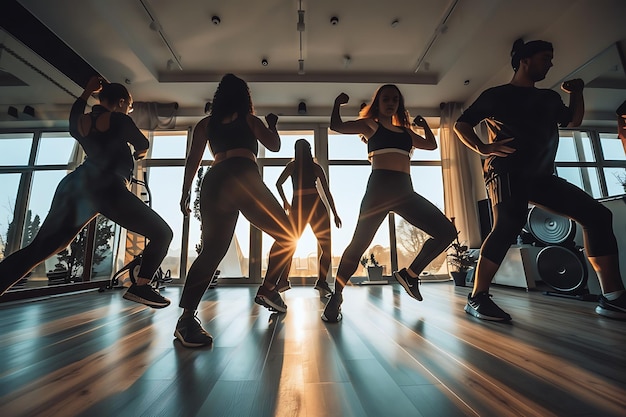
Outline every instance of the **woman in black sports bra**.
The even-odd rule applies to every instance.
[[[255,302],[276,312],[286,312],[287,308],[275,287],[281,272],[293,255],[296,247],[295,233],[285,212],[263,181],[256,160],[259,140],[269,151],[278,151],[280,147],[280,138],[276,130],[277,116],[271,113],[266,116],[267,127],[255,116],[248,86],[243,80],[232,74],[226,74],[220,82],[213,98],[211,114],[199,122],[194,129],[192,143],[186,161],[181,203],[181,210],[185,216],[189,215],[190,190],[207,142],[214,156],[214,163],[203,177],[200,196],[202,251],[190,267],[179,304],[184,310],[176,326],[175,335],[185,347],[197,347],[212,343],[212,336],[203,329],[196,315],[196,310],[220,262],[225,255],[234,233],[239,211],[254,225],[274,238],[276,242],[270,253],[266,277],[255,298]]]
[[[310,143],[305,139],[298,139],[295,144],[295,159],[288,163],[276,182],[277,189],[283,201],[284,207],[287,212],[297,234],[296,239],[300,238],[307,224],[311,226],[312,230],[316,237],[321,250],[319,262],[318,277],[314,287],[320,292],[320,297],[328,297],[333,294],[327,281],[327,277],[331,262],[331,236],[330,217],[326,207],[318,191],[317,184],[321,185],[325,197],[334,216],[334,222],[337,227],[341,228],[341,220],[337,214],[333,198],[328,187],[327,177],[322,167],[313,160]],[[287,291],[290,287],[288,279],[291,261],[283,271],[277,284],[278,292]],[[282,185],[290,176],[292,180],[293,195],[291,205],[287,200]]]
[[[430,237],[424,244],[420,252],[409,267],[394,272],[394,276],[411,297],[421,301],[422,297],[419,291],[419,274],[433,259],[446,249],[456,236],[456,229],[438,208],[413,190],[410,174],[410,155],[412,148],[434,150],[437,146],[434,135],[425,120],[418,115],[414,120],[414,124],[424,129],[425,138],[412,131],[402,95],[396,85],[389,84],[379,87],[370,104],[361,110],[359,120],[343,122],[339,110],[340,106],[348,102],[349,98],[344,92],[335,99],[330,125],[332,130],[345,134],[360,134],[368,146],[368,154],[372,168],[353,238],[343,254],[338,268],[334,294],[327,303],[321,319],[328,322],[337,322],[341,320],[342,290],[358,267],[360,258],[371,242],[378,228],[388,212],[393,211],[411,224],[427,233]]]
[[[61,180],[55,192],[48,215],[31,244],[7,257],[0,265],[0,295],[37,265],[66,247],[80,230],[99,213],[128,230],[146,237],[149,241],[143,253],[141,266],[135,281],[122,297],[155,308],[163,308],[171,303],[149,284],[165,256],[173,235],[172,230],[161,217],[128,189],[134,166],[133,158],[139,159],[145,156],[150,144],[128,115],[132,108],[132,97],[122,84],[108,84],[98,77],[91,77],[81,96],[76,100],[71,110],[69,121],[70,134],[79,142],[87,156],[83,164]],[[99,92],[100,105],[95,105],[90,113],[84,114],[88,99],[93,92]],[[135,151],[132,155],[129,144],[133,146]]]

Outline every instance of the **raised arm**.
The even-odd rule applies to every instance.
[[[271,151],[275,152],[280,151],[281,141],[277,131],[276,125],[278,118],[275,114],[271,113],[265,117],[267,124],[267,128],[259,118],[251,114],[247,114],[247,121],[250,127],[261,144]]]
[[[570,94],[569,107],[572,112],[572,120],[567,127],[576,127],[580,126],[583,120],[585,109],[583,93],[584,83],[582,79],[575,79],[566,81],[562,84],[561,89]]]
[[[319,180],[331,210],[333,214],[336,227],[341,228],[342,223],[337,213],[335,205],[334,200],[330,191],[327,178],[323,169],[319,164],[315,164],[315,171],[316,175]]]
[[[330,125],[330,129],[339,133],[346,134],[361,134],[368,138],[375,132],[376,128],[372,128],[370,119],[360,119],[353,121],[348,121],[346,122],[342,121],[340,113],[340,106],[345,104],[349,101],[349,97],[346,93],[341,93],[335,99],[331,115]]]
[[[282,172],[276,182],[276,186],[279,194],[283,202],[284,209],[288,212],[291,208],[291,205],[286,197],[284,192],[283,185],[287,178],[292,175],[294,167],[294,161],[290,161],[286,166]]]
[[[98,76],[92,76],[87,83],[83,92],[79,98],[74,103],[71,109],[69,119],[69,131],[71,135],[76,138],[79,136],[78,129],[78,123],[79,119],[84,113],[87,103],[87,101],[92,94],[101,90],[102,86],[102,78]]]
[[[191,212],[189,205],[190,205],[190,201],[191,187],[202,158],[207,141],[207,130],[209,117],[206,117],[199,122],[198,122],[194,128],[191,146],[186,159],[183,184],[182,189],[182,194],[180,202],[180,207],[184,216],[188,216]]]
[[[408,130],[412,138],[413,147],[421,149],[429,150],[433,150],[437,149],[437,145],[435,137],[433,133],[425,119],[419,115],[414,118],[413,125],[422,128],[424,131],[425,138],[411,130]]]

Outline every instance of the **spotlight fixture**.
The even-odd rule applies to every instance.
[[[360,111],[367,106],[367,103],[366,102],[362,102],[360,106]]]
[[[302,115],[307,114],[307,109],[306,104],[304,101],[300,101],[298,105],[298,114]]]
[[[398,27],[400,22],[398,18],[397,18],[393,20],[392,19],[391,26],[393,28],[394,28]]]
[[[267,58],[263,58],[261,61],[262,66],[268,66],[269,62],[268,62]]]
[[[343,56],[343,60],[344,68],[346,68],[350,65],[351,61],[351,56],[347,54]]]
[[[8,108],[8,112],[7,112],[9,116],[16,118],[18,118],[18,110],[17,108],[13,106],[9,106]]]
[[[306,12],[303,10],[298,10],[298,14],[297,31],[302,32],[305,30],[304,13]]]
[[[127,78],[124,80],[125,84],[130,85],[132,83],[130,79],[128,78]]]
[[[170,71],[174,69],[175,63],[172,59],[168,59],[166,66],[168,71]]]
[[[468,79],[466,79],[463,84],[466,86],[470,84],[470,80]]]
[[[161,26],[157,21],[153,20],[152,20],[149,25],[149,28],[154,31],[157,32],[161,31]]]
[[[212,15],[211,21],[213,24],[217,26],[218,25],[221,23],[221,20],[219,16],[215,15],[213,17]]]
[[[207,101],[205,105],[204,110],[205,115],[208,115],[210,113],[212,105],[211,101]]]
[[[31,117],[35,117],[35,110],[32,106],[28,105],[26,105],[23,110],[23,113]]]
[[[304,61],[303,59],[299,59],[298,62],[298,73],[299,75],[303,75],[305,74],[304,65]]]
[[[333,26],[338,24],[339,22],[339,18],[336,16],[332,16],[330,19],[330,24],[333,25]]]

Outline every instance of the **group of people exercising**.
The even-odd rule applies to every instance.
[[[259,142],[272,152],[280,149],[276,114],[267,114],[264,122],[255,114],[247,83],[233,74],[225,74],[216,89],[210,114],[196,124],[186,161],[180,206],[184,215],[190,215],[190,189],[207,144],[215,160],[203,178],[200,196],[202,251],[190,267],[179,304],[183,310],[173,335],[186,347],[210,346],[213,339],[197,317],[198,306],[230,244],[240,212],[255,226],[273,237],[266,276],[256,295],[255,302],[279,314],[288,311],[280,293],[290,288],[288,274],[297,242],[307,224],[311,226],[321,248],[318,278],[314,287],[327,299],[321,319],[331,323],[342,320],[343,292],[385,216],[392,211],[430,236],[410,265],[392,273],[411,298],[421,301],[419,273],[457,238],[457,229],[436,206],[414,191],[410,174],[410,155],[414,148],[432,150],[438,147],[434,135],[424,118],[418,116],[411,120],[399,88],[391,83],[381,86],[356,120],[342,121],[339,108],[350,100],[343,92],[335,98],[329,128],[339,133],[360,135],[367,144],[368,157],[372,166],[354,234],[340,260],[333,291],[326,279],[330,265],[330,216],[317,187],[321,188],[337,227],[341,225],[323,168],[312,158],[310,144],[304,139],[296,141],[294,160],[286,166],[277,183],[284,204],[280,204],[262,180],[256,160]],[[514,74],[510,83],[485,90],[461,115],[453,128],[462,142],[485,158],[485,181],[493,211],[493,228],[482,244],[472,291],[468,295],[465,311],[480,319],[508,322],[512,317],[491,301],[490,284],[512,242],[524,224],[529,202],[577,221],[583,228],[586,253],[599,279],[602,291],[596,313],[616,319],[626,319],[626,293],[619,271],[618,252],[610,211],[582,190],[555,175],[554,167],[560,127],[579,127],[584,115],[583,80],[567,80],[561,87],[570,97],[567,107],[557,92],[535,87],[552,66],[553,44],[541,40],[526,42],[520,39],[514,43],[510,58]],[[127,115],[132,108],[132,97],[123,85],[107,83],[94,76],[73,106],[69,117],[71,135],[79,141],[87,156],[85,162],[59,182],[49,213],[32,243],[7,257],[0,265],[0,295],[4,293],[41,262],[63,249],[98,212],[125,228],[148,238],[139,273],[122,297],[158,309],[171,303],[149,284],[168,250],[173,232],[166,222],[128,189],[135,160],[144,157],[150,143]],[[489,128],[489,141],[482,141],[473,128],[484,120]],[[281,185],[291,176],[294,196],[289,203]],[[100,103],[84,114],[88,97],[98,92]],[[424,131],[423,136],[414,131],[414,126]]]

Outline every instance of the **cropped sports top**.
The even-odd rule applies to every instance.
[[[218,153],[240,148],[248,149],[256,156],[258,153],[258,141],[248,124],[245,116],[240,116],[230,123],[218,124],[212,130],[210,124],[207,128],[210,148],[214,155]]]
[[[409,156],[413,146],[410,134],[405,130],[398,132],[392,131],[384,127],[382,124],[378,123],[378,128],[372,137],[369,138],[367,142],[368,150],[368,159],[375,155],[386,153],[400,153]]]

